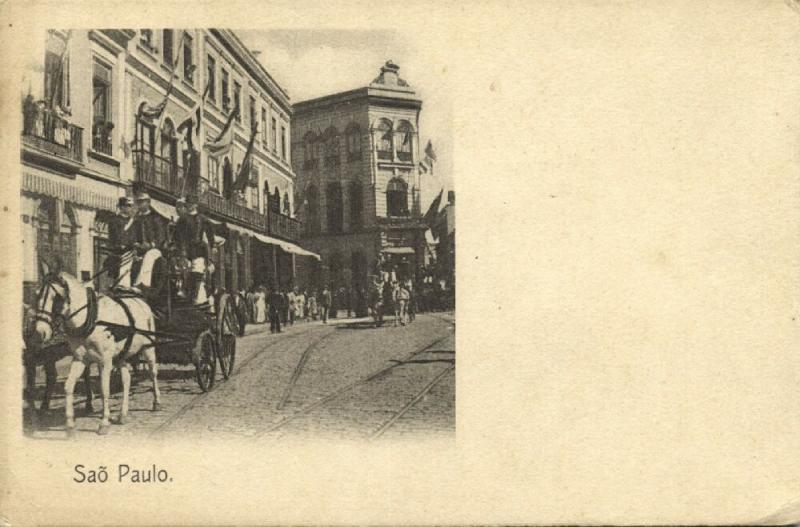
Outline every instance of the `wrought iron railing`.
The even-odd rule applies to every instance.
[[[112,141],[111,137],[113,128],[113,123],[101,122],[93,124],[92,145],[93,150],[110,156],[113,155],[112,145]]]
[[[28,100],[23,106],[23,128],[22,135],[31,143],[45,151],[79,162],[83,162],[83,129],[69,122],[63,117],[58,115],[51,109],[46,107],[44,102],[35,103]]]
[[[276,212],[272,210],[268,210],[269,222],[269,234],[289,240],[298,240],[302,231],[302,225],[300,221],[289,216]]]
[[[220,195],[210,191],[202,194],[200,198],[200,203],[205,206],[208,210],[226,218],[236,220],[253,228],[262,232],[267,232],[267,220],[266,216],[245,206],[234,203]]]
[[[182,194],[184,190],[184,176],[182,167],[171,162],[170,160],[143,150],[133,150],[133,163],[136,179],[154,187],[176,196]]]

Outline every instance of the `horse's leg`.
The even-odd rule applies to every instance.
[[[83,378],[84,382],[84,386],[86,397],[85,408],[87,413],[91,414],[94,411],[93,406],[93,394],[91,384],[90,366],[87,366],[84,372]]]
[[[66,429],[67,435],[71,437],[74,433],[75,425],[73,400],[75,384],[85,369],[85,364],[81,361],[73,359],[70,365],[70,368],[68,376],[65,382],[65,392],[66,396],[65,401],[66,423]]]
[[[124,425],[127,421],[129,406],[129,392],[131,380],[130,364],[125,363],[120,366],[120,371],[123,388],[123,394],[122,407],[116,424]]]
[[[145,357],[147,361],[151,379],[153,383],[154,402],[153,403],[153,411],[159,411],[162,409],[160,399],[160,393],[157,380],[158,370],[158,366],[156,360],[156,353],[154,347],[150,346],[144,350]]]
[[[105,435],[109,432],[110,418],[110,379],[113,366],[111,359],[105,359],[99,365],[101,384],[101,391],[103,404],[102,417],[101,423],[97,433],[101,435]]]
[[[47,360],[44,364],[46,379],[46,383],[45,390],[41,407],[42,410],[49,410],[49,406],[52,393],[57,380],[56,361],[54,360]]]

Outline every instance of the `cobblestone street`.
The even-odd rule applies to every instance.
[[[197,439],[248,438],[264,442],[289,437],[371,439],[382,440],[418,437],[455,437],[455,387],[454,318],[449,313],[422,314],[410,325],[393,327],[391,319],[382,328],[375,328],[368,319],[337,319],[326,325],[316,322],[297,324],[278,335],[271,335],[264,326],[248,326],[247,335],[239,339],[234,374],[225,382],[218,369],[215,388],[204,394],[197,385],[193,366],[161,365],[159,377],[163,411],[151,412],[153,398],[150,381],[145,373],[136,373],[131,391],[129,423],[112,427],[111,435],[101,438],[95,434],[100,421],[100,397],[95,398],[93,415],[82,412],[84,400],[81,382],[76,389],[77,441],[113,441],[133,436],[159,439],[187,435]],[[59,363],[59,381],[50,411],[39,413],[37,423],[29,423],[30,411],[26,417],[30,437],[54,439],[64,437],[63,381],[68,359]],[[119,412],[122,396],[117,389],[111,400],[112,418]],[[93,368],[93,389],[99,395],[99,382]],[[41,372],[36,382],[44,382]]]

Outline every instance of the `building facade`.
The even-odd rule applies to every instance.
[[[425,225],[420,215],[419,190],[419,117],[422,104],[406,81],[400,78],[398,66],[389,61],[381,69],[380,75],[366,87],[296,103],[292,119],[292,158],[297,180],[299,216],[304,226],[303,243],[321,256],[321,262],[305,262],[302,275],[316,288],[325,283],[333,287],[366,287],[369,276],[375,274],[375,264],[380,254],[401,278],[415,278],[416,270],[422,265],[425,252]]]
[[[216,285],[230,290],[276,282],[286,286],[293,281],[297,258],[311,255],[297,245],[302,228],[294,215],[295,176],[291,166],[290,129],[292,107],[288,96],[232,31],[213,29],[96,30],[48,31],[37,53],[44,63],[30,65],[23,88],[22,173],[22,212],[26,299],[40,276],[36,262],[44,255],[58,255],[68,270],[85,281],[100,270],[108,245],[107,225],[119,197],[129,194],[132,182],[143,181],[152,196],[155,211],[173,220],[175,199],[191,190],[199,193],[202,211],[213,223],[216,229],[214,256]],[[211,157],[202,144],[217,137],[233,109],[239,109],[233,127],[233,147],[223,156]],[[235,177],[243,161],[253,126],[257,127],[252,150],[252,165],[245,190],[232,190]],[[200,116],[195,139],[179,126],[192,114]],[[191,165],[199,178],[198,189],[186,188]],[[148,119],[142,109],[164,106],[158,116]],[[104,277],[99,277],[93,285],[102,288]]]

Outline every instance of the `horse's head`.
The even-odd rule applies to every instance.
[[[70,311],[70,289],[67,276],[63,273],[51,271],[45,275],[37,295],[34,315],[31,324],[26,333],[26,341],[31,345],[41,345],[48,342],[53,336],[57,328],[60,328]]]

